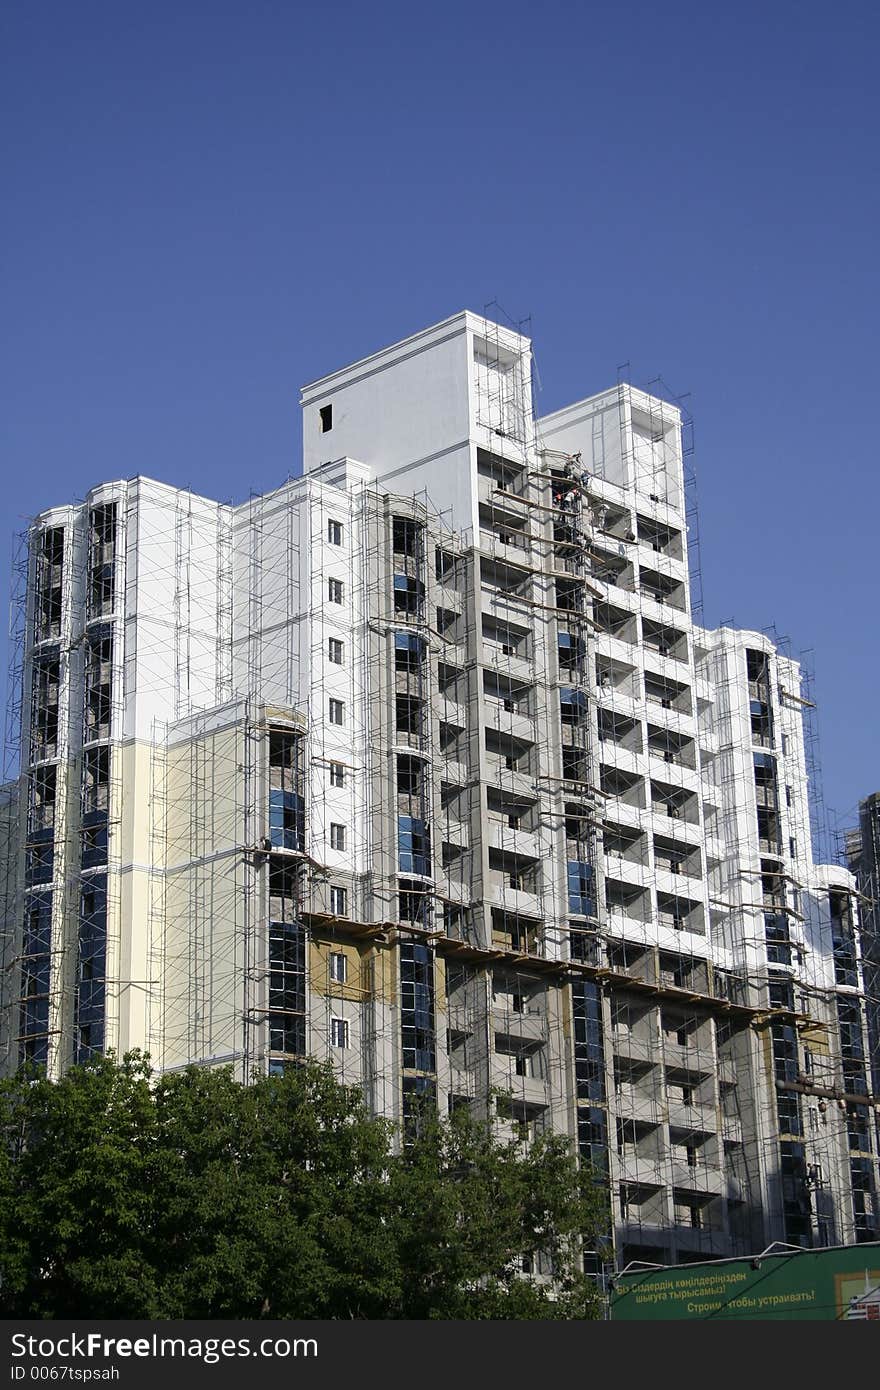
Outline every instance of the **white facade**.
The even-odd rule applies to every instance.
[[[612,1190],[617,1258],[662,1262],[754,1250],[777,1238],[808,1245],[875,1236],[876,1128],[863,1063],[863,993],[851,875],[812,861],[799,670],[761,634],[695,626],[691,615],[680,413],[675,406],[624,385],[536,421],[532,416],[529,341],[466,312],[303,389],[304,476],[234,508],[142,479],[102,485],[82,505],[45,512],[31,527],[23,660],[22,776],[8,826],[6,1066],[32,1059],[57,1072],[98,1049],[148,1048],[157,1067],[233,1062],[241,1076],[308,1054],[330,1058],[382,1114],[414,1124],[418,1103],[496,1108],[499,1125],[567,1131]]]

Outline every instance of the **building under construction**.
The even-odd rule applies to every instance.
[[[0,807],[6,851],[2,1034],[3,1065],[44,1064],[52,1076],[102,1050],[148,1049],[157,1069],[232,1064],[241,1079],[315,1056],[363,1088],[371,1108],[407,1127],[427,1104],[493,1115],[501,1133],[566,1132],[611,1194],[615,1262],[677,1263],[762,1249],[775,1239],[806,1247],[877,1238],[876,1106],[868,1082],[858,894],[847,869],[813,862],[801,669],[763,633],[699,627],[691,602],[695,521],[685,484],[685,422],[679,406],[624,384],[540,419],[533,412],[529,339],[465,312],[303,389],[303,476],[234,507],[142,478],[96,486],[84,502],[46,511],[31,524],[15,575],[12,734],[21,766]]]

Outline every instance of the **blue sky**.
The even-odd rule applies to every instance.
[[[662,375],[694,414],[706,621],[775,626],[814,658],[826,800],[841,815],[879,784],[876,532],[880,505],[873,412],[878,398],[878,6],[867,3],[597,4],[448,3],[439,6],[156,0],[149,4],[7,0],[0,33],[3,217],[2,452],[5,503],[0,574],[6,583],[10,533],[38,509],[83,493],[101,478],[145,473],[224,498],[239,498],[299,471],[299,385],[451,313],[498,300],[516,320],[530,315],[546,411],[615,383],[621,363],[640,384]]]

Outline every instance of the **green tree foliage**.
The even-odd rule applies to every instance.
[[[599,1196],[561,1138],[500,1142],[484,1127],[459,1113],[443,1123],[425,1116],[408,1145],[395,1145],[393,1127],[369,1114],[358,1091],[340,1084],[329,1067],[309,1065],[243,1087],[227,1071],[195,1068],[153,1078],[147,1060],[133,1053],[119,1065],[108,1057],[71,1069],[58,1084],[24,1073],[0,1083],[0,1316],[58,1318],[560,1318],[597,1316],[592,1284],[581,1272],[581,1237],[590,1241],[602,1218]],[[523,1260],[555,1273],[552,1282],[522,1277]]]

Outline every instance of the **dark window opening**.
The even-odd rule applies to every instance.
[[[392,523],[392,541],[394,554],[410,557],[416,557],[419,552],[419,545],[421,525],[412,519],[395,516]]]

